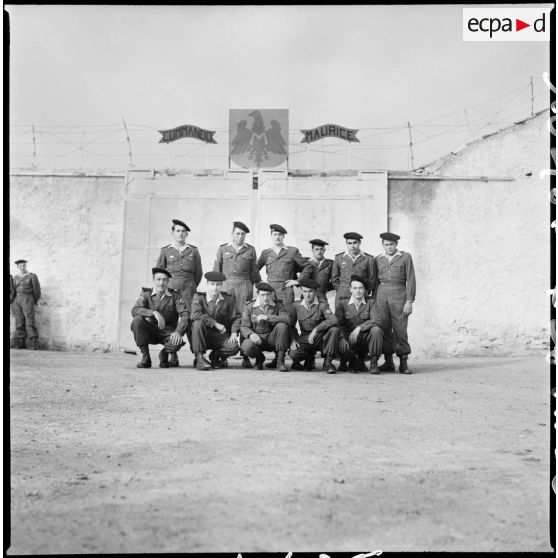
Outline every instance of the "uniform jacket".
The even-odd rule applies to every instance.
[[[293,332],[295,339],[299,337],[295,328],[297,320],[298,321],[302,335],[309,334],[314,328],[318,332],[326,331],[330,328],[338,325],[337,317],[332,312],[327,302],[319,301],[316,300],[308,309],[303,305],[303,301],[298,301],[294,302],[290,312],[290,316]]]
[[[378,281],[378,285],[383,284],[402,284],[406,285],[406,300],[414,303],[416,291],[416,282],[414,266],[410,253],[400,251],[400,255],[395,255],[390,262],[387,257],[383,254],[376,257],[375,261],[377,269]]]
[[[342,335],[347,339],[352,331],[357,327],[361,327],[361,332],[365,332],[369,330],[374,326],[381,327],[382,321],[379,309],[376,303],[369,299],[365,300],[364,304],[360,304],[357,311],[356,305],[349,299],[341,299],[338,303],[336,309],[336,315],[342,331]]]
[[[262,335],[270,333],[277,323],[284,323],[290,326],[291,322],[289,315],[281,302],[276,302],[267,306],[264,313],[263,309],[259,304],[259,300],[258,299],[247,302],[242,316],[240,330],[243,337],[247,338],[253,333]],[[265,313],[269,319],[257,322],[255,317]]]
[[[358,275],[363,279],[366,289],[370,292],[374,291],[376,284],[376,270],[373,256],[362,251],[354,261],[344,252],[336,254],[332,268],[332,276],[331,283],[336,290],[340,286],[350,287],[350,275]]]
[[[227,333],[238,333],[240,329],[241,314],[236,309],[235,297],[231,294],[221,292],[213,312],[210,311],[209,303],[206,293],[196,293],[193,298],[192,303],[191,318],[192,322],[198,320],[205,324],[209,328],[214,328],[216,323],[219,323],[226,327]]]
[[[282,248],[277,255],[272,248],[263,250],[258,260],[257,265],[258,270],[266,267],[267,278],[268,282],[276,281],[285,281],[295,279],[297,271],[303,271],[308,264],[307,261],[300,253],[297,247],[287,246]]]
[[[320,284],[319,291],[325,295],[328,291],[333,289],[333,285],[331,283],[333,260],[325,258],[325,259],[321,261],[319,266],[315,259],[308,259],[308,264],[299,277],[299,279],[312,279],[318,281]]]
[[[9,303],[11,304],[15,299],[17,294],[14,283],[13,277],[10,273],[9,280],[10,294]]]
[[[202,269],[201,258],[197,247],[190,245],[180,252],[170,244],[161,248],[161,251],[155,266],[168,270],[175,278],[187,277],[192,278],[197,286],[200,282],[202,278]]]
[[[33,294],[34,302],[37,303],[41,295],[41,291],[39,281],[36,275],[29,272],[23,275],[15,275],[13,279],[14,287],[17,294]]]
[[[156,318],[153,317],[153,312],[157,311],[162,315],[165,320],[165,331],[175,331],[182,335],[186,332],[189,320],[189,312],[184,301],[179,293],[172,289],[167,289],[168,294],[160,298],[153,294],[153,288],[147,287],[143,287],[131,311],[132,316],[143,316],[156,324]]]
[[[257,265],[257,257],[255,248],[249,244],[245,244],[237,251],[230,243],[226,243],[219,246],[213,270],[223,273],[228,278],[236,278],[249,280],[253,283],[261,282],[261,277]]]

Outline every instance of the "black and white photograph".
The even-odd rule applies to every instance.
[[[4,445],[4,551],[7,555],[221,553],[265,553],[368,556],[402,552],[555,553],[555,150],[555,4],[215,5],[60,5],[7,3],[5,7],[6,220],[5,271],[10,293],[5,309],[5,405],[9,410]]]

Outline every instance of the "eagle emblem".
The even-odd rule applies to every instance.
[[[277,167],[287,160],[288,153],[288,109],[268,109],[252,110],[230,109],[229,144],[229,155],[231,160],[239,166],[246,168]]]

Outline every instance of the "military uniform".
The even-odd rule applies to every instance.
[[[313,359],[318,349],[324,357],[331,360],[337,351],[340,333],[336,316],[332,312],[327,302],[315,300],[309,307],[305,300],[294,302],[290,312],[290,317],[292,325],[292,333],[294,338],[299,344],[299,348],[289,353],[294,363],[298,363],[303,360],[307,362]],[[317,333],[313,343],[309,343],[309,335],[315,329]],[[295,326],[297,321],[301,330],[299,335]]]
[[[186,244],[183,250],[178,250],[174,245],[170,244],[161,248],[160,254],[157,260],[156,267],[165,269],[171,273],[172,277],[169,281],[169,288],[173,289],[179,292],[190,310],[192,299],[201,280],[203,275],[202,270],[201,258],[197,247]]]
[[[361,251],[359,255],[354,259],[346,252],[342,252],[336,255],[332,267],[332,275],[331,282],[336,291],[335,306],[336,308],[340,299],[351,297],[350,288],[350,279],[352,275],[358,275],[363,281],[365,287],[369,293],[373,293],[376,285],[376,273],[373,256]]]
[[[245,355],[249,357],[262,358],[263,354],[262,351],[281,351],[285,352],[288,350],[290,341],[290,330],[291,322],[289,316],[282,302],[272,302],[264,309],[261,305],[259,299],[246,303],[242,317],[240,327],[241,335],[245,338],[241,347]],[[249,337],[253,333],[257,334],[263,342],[259,345],[253,342]],[[257,321],[257,315],[266,314],[269,318],[266,320]]]
[[[381,328],[382,320],[377,304],[370,299],[364,300],[357,307],[356,300],[352,297],[348,299],[341,299],[336,307],[336,315],[340,325],[342,338],[339,344],[339,351],[342,362],[353,361],[358,358],[363,362],[367,354],[378,357],[382,354],[383,333]],[[360,331],[355,343],[350,343],[349,339],[352,331],[359,326]]]
[[[415,302],[416,284],[414,267],[411,255],[398,250],[390,261],[384,253],[376,257],[376,263],[379,283],[377,289],[376,300],[383,320],[384,342],[383,352],[388,355],[396,353],[398,357],[411,353],[407,335],[408,316],[404,316],[403,309],[406,302]]]
[[[331,282],[333,260],[325,258],[319,262],[312,258],[307,260],[307,266],[300,275],[299,279],[312,279],[317,281],[320,285],[317,290],[316,294],[319,301],[327,301],[327,292],[333,289]]]
[[[12,310],[15,320],[14,344],[20,347],[24,347],[26,337],[29,337],[32,348],[36,348],[36,344],[38,336],[38,331],[35,324],[35,304],[40,300],[41,292],[39,281],[37,277],[34,273],[27,272],[22,275],[18,274],[13,277],[13,284],[16,295],[12,305]]]
[[[285,246],[277,253],[271,248],[263,250],[258,260],[257,264],[258,270],[266,266],[267,279],[268,283],[272,286],[275,291],[276,299],[283,303],[287,311],[289,311],[294,301],[294,292],[293,287],[286,287],[285,282],[289,280],[296,280],[296,275],[298,271],[304,271],[309,262],[301,255],[298,248],[290,246]]]
[[[13,277],[10,273],[9,278],[9,288],[10,292],[9,297],[9,303],[11,304],[15,299],[17,294],[14,283]]]
[[[257,265],[257,257],[255,248],[247,243],[243,244],[237,251],[231,243],[226,243],[219,246],[213,270],[221,272],[226,276],[226,280],[223,286],[223,290],[234,295],[236,303],[236,307],[240,315],[242,314],[246,301],[253,299],[253,285],[261,280],[260,274]]]
[[[229,343],[230,334],[239,333],[241,316],[236,307],[234,295],[221,292],[215,301],[207,298],[206,293],[198,293],[193,297],[191,314],[192,328],[192,351],[196,354],[205,352],[208,348],[213,350],[209,359],[213,362],[220,358],[227,358],[233,356],[239,352],[240,348],[237,343]],[[215,327],[216,323],[222,324],[226,329],[226,333],[219,332]]]
[[[168,289],[161,297],[157,295],[155,289],[146,287],[142,290],[131,311],[133,317],[131,328],[137,346],[141,348],[151,344],[163,344],[167,353],[177,352],[182,345],[171,346],[168,342],[171,335],[175,331],[183,337],[188,327],[190,312],[185,302],[180,294],[174,290]],[[163,329],[159,329],[157,320],[153,315],[155,311],[159,312],[165,320],[165,325]]]

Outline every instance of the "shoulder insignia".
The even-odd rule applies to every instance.
[[[366,252],[364,252],[364,255],[374,258],[374,257],[373,255]]]
[[[221,247],[227,246],[228,242],[226,242],[220,245],[218,246]]]
[[[246,301],[245,304],[248,305],[256,301],[253,299],[252,300]]]
[[[198,290],[195,294],[199,296],[204,296],[207,294],[204,292],[198,292]]]
[[[336,256],[341,256],[345,253],[343,252],[341,252],[335,255]]]
[[[150,292],[154,289],[151,287],[142,287],[142,291]]]
[[[187,245],[192,249],[198,250],[196,249],[199,249],[195,246],[191,244]]]
[[[171,247],[171,244],[167,244],[169,245],[166,245],[162,247],[161,246],[161,250]]]

